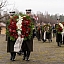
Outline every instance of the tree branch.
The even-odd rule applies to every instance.
[[[6,5],[7,0],[3,2],[1,2],[0,7],[0,9]]]

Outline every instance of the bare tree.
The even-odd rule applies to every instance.
[[[2,8],[6,6],[7,0],[0,0],[0,18],[1,16],[1,12]]]
[[[2,8],[6,6],[7,0],[0,0],[0,22],[2,18],[3,18],[1,14],[1,12]]]
[[[40,24],[45,23],[56,24],[57,22],[57,15],[50,16],[52,15],[48,14],[48,12],[43,15],[44,14],[40,12],[38,13],[37,14],[39,18],[38,21]]]
[[[6,6],[7,0],[0,0],[0,9]]]

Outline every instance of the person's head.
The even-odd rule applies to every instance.
[[[10,14],[10,18],[12,18],[15,13],[15,11],[9,12]]]
[[[61,22],[60,21],[60,19],[57,19],[57,23]]]

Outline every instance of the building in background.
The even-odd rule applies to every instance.
[[[2,22],[0,24],[0,34],[6,34],[6,24]]]

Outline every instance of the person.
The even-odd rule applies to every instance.
[[[24,27],[24,29],[22,29],[22,35],[24,35],[24,39],[21,47],[22,51],[23,51],[24,55],[23,55],[23,60],[29,61],[30,54],[33,51],[33,29],[32,26],[34,25],[28,22],[33,22],[31,20],[26,21],[25,18],[27,18],[27,17],[23,17],[23,22],[22,22],[23,25],[21,26]],[[29,25],[26,24],[29,23]],[[30,17],[30,16],[29,16]],[[31,25],[30,24],[31,24]],[[30,27],[29,27],[30,26]]]
[[[36,31],[34,27],[33,30],[33,39],[36,35]]]
[[[23,60],[29,61],[29,59],[31,51],[33,51],[33,37],[29,40],[24,40],[22,44],[22,50],[24,53]]]
[[[53,35],[53,39],[56,35],[56,33],[55,24],[53,24],[52,29]]]
[[[41,41],[41,28],[40,23],[37,28],[37,37],[38,41]]]
[[[47,28],[48,30],[46,32],[46,39],[48,39],[50,43],[51,41],[52,43],[52,29],[50,24]]]
[[[14,52],[14,45],[16,41],[17,40],[12,41],[11,39],[10,41],[10,36],[7,36],[7,53],[10,53],[11,57],[10,55],[10,60],[15,61],[16,52]],[[12,19],[13,15],[10,15],[10,19]]]
[[[60,31],[59,32],[57,27],[59,24],[54,25],[56,26],[56,41],[58,46],[61,47],[62,41],[62,35],[61,34],[62,30]]]

